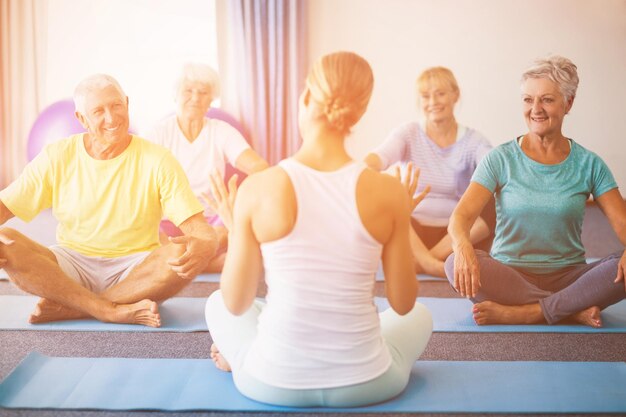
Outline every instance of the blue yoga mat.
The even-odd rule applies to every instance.
[[[92,319],[64,321],[32,325],[28,323],[28,318],[39,298],[30,296],[2,295],[0,299],[0,329],[17,330],[98,331],[138,331],[149,332],[160,331],[181,332],[208,331],[203,314],[206,300],[202,297],[176,297],[166,301],[160,307],[162,326],[157,328],[135,325],[104,323]],[[499,325],[479,326],[473,321],[471,313],[471,301],[459,298],[439,298],[421,297],[417,300],[427,306],[433,315],[433,331],[438,332],[542,332],[557,333],[561,332],[574,333],[626,333],[626,300],[606,309],[602,313],[604,327],[599,329],[581,325]],[[376,297],[375,301],[380,312],[389,307],[388,299]]]
[[[626,299],[602,311],[603,328],[598,328],[577,324],[567,324],[547,325],[543,324],[531,325],[486,325],[480,326],[475,323],[472,316],[472,302],[463,298],[441,298],[421,297],[417,299],[431,311],[433,318],[433,331],[438,332],[514,332],[535,333],[539,332],[548,333],[626,333]],[[389,307],[388,299],[376,297],[375,301],[380,312]]]
[[[21,330],[75,331],[164,332],[184,332],[207,331],[204,313],[206,298],[184,297],[177,297],[167,300],[160,305],[160,310],[162,325],[159,329],[140,325],[126,324],[103,323],[94,319],[72,320],[38,324],[28,324],[28,317],[33,310],[39,298],[34,296],[2,295],[0,299],[0,329]]]
[[[438,277],[425,274],[417,274],[416,277],[419,281],[436,281],[447,282],[447,279],[445,278]],[[379,266],[375,276],[377,281],[381,282],[384,281],[384,273],[382,267],[383,266]]]
[[[48,357],[32,352],[0,385],[0,406],[7,408],[188,411],[195,410],[252,412],[287,412],[310,411],[315,412],[406,413],[410,412],[457,413],[461,412],[506,413],[575,413],[626,412],[626,397],[623,390],[626,385],[626,364],[605,362],[466,362],[418,361],[414,366],[408,387],[405,392],[391,401],[373,406],[343,409],[320,408],[300,409],[266,405],[244,398],[234,387],[231,374],[218,371],[209,359],[66,358]]]
[[[220,281],[221,274],[219,273],[204,273],[196,276],[196,277],[193,282],[204,282],[219,283]]]
[[[199,275],[193,280],[196,282],[206,282],[219,283],[221,275],[220,273],[204,273]],[[448,281],[444,278],[442,278],[424,274],[417,274],[416,278],[421,281],[438,281],[445,282]],[[384,281],[384,276],[382,268],[378,268],[376,275],[376,281]],[[1,269],[0,272],[1,275]]]

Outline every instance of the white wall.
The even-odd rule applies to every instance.
[[[383,140],[390,130],[400,124],[418,117],[414,82],[420,72],[429,66],[444,65],[453,70],[459,82],[462,98],[456,110],[457,121],[482,131],[494,144],[500,144],[526,132],[521,114],[519,82],[520,75],[533,59],[552,53],[567,56],[577,65],[581,81],[572,112],[565,118],[564,133],[600,155],[610,167],[622,189],[626,189],[626,145],[623,138],[626,133],[626,0],[314,0],[308,2],[309,58],[311,62],[322,54],[338,50],[351,50],[364,56],[373,67],[375,78],[374,93],[367,113],[357,127],[347,146],[354,157],[360,157]]]
[[[44,106],[65,98],[71,98],[75,85],[83,78],[94,73],[109,73],[118,80],[129,97],[130,105],[131,128],[142,133],[163,116],[174,111],[173,85],[183,63],[187,61],[199,61],[214,66],[218,71],[215,20],[215,0],[48,0],[48,9]]]

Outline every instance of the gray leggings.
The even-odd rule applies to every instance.
[[[534,274],[503,264],[489,256],[486,252],[477,249],[476,253],[480,267],[480,280],[481,286],[476,296],[470,299],[475,303],[489,300],[505,305],[519,305],[539,303],[547,323],[554,324],[574,314],[593,306],[603,309],[624,299],[626,295],[623,282],[614,283],[617,273],[617,266],[623,252],[618,252],[592,263],[569,266],[547,274]],[[454,281],[454,253],[445,261],[445,270],[448,279],[452,285]]]

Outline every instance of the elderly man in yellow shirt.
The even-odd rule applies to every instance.
[[[42,298],[28,320],[34,323],[89,317],[108,322],[141,324],[158,328],[161,322],[157,303],[174,295],[206,267],[218,248],[215,232],[204,220],[202,206],[196,198],[180,165],[166,149],[129,133],[128,98],[117,81],[108,75],[98,74],[89,77],[79,83],[74,93],[76,116],[87,131],[49,145],[28,165],[17,180],[0,192],[0,226],[14,216],[28,222],[44,209],[51,207],[58,222],[57,244],[47,248],[10,228],[0,228],[0,263],[16,286]],[[162,246],[159,242],[159,223],[164,214],[185,233]]]

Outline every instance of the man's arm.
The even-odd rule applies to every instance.
[[[2,225],[8,221],[10,219],[14,217],[14,214],[8,209],[4,203],[0,199],[0,225]]]
[[[14,217],[14,214],[8,209],[4,203],[0,199],[0,226],[10,219]],[[13,241],[0,233],[0,244],[7,245],[12,245]],[[0,269],[6,264],[7,260],[0,256]]]
[[[190,217],[178,226],[184,232],[183,236],[169,238],[172,243],[185,246],[185,251],[179,258],[168,261],[168,263],[171,267],[181,278],[192,279],[204,270],[210,261],[215,255],[218,248],[218,241],[216,233],[212,226],[207,223],[201,212]]]

